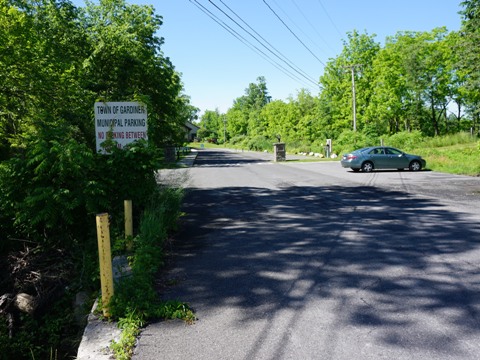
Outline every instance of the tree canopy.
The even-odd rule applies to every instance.
[[[0,189],[0,227],[6,237],[17,237],[45,243],[56,243],[54,234],[73,225],[77,218],[108,209],[114,203],[115,182],[101,173],[116,162],[115,157],[106,158],[96,154],[93,105],[97,101],[141,101],[148,106],[149,143],[137,146],[154,149],[184,141],[184,122],[196,116],[197,109],[190,105],[190,98],[184,94],[180,76],[162,50],[163,38],[158,36],[162,23],[162,17],[156,14],[152,6],[129,4],[122,0],[87,1],[85,7],[77,8],[68,0],[0,0]],[[133,161],[118,161],[117,169],[106,170],[112,176],[120,167],[127,171],[122,175],[125,186],[120,193],[124,196],[132,192],[128,185],[136,181],[133,170],[137,165],[153,179],[150,157],[137,148],[136,154],[125,152]],[[8,247],[14,243],[3,241],[0,247]],[[127,163],[134,167],[130,171],[124,168]],[[86,236],[73,233],[73,238]]]

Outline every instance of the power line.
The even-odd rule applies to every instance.
[[[265,59],[267,61],[292,79],[302,83],[308,87],[312,86],[307,84],[282,66],[273,60],[266,54],[260,49],[254,45],[246,39],[236,31],[226,24],[214,14],[203,5],[196,0],[188,0],[193,4],[233,36],[238,40]],[[318,84],[309,79],[309,81],[313,83],[318,87]]]
[[[302,16],[307,22],[318,36],[326,45],[331,51],[334,51],[332,47],[330,45],[320,33],[317,29],[312,23],[309,19],[304,13],[300,7],[295,0],[291,0],[299,12]]]
[[[297,66],[289,59],[277,49],[267,40],[260,34],[254,29],[245,21],[234,11],[227,5],[221,0],[218,0],[231,12],[243,23],[259,37],[270,47],[268,47],[256,37],[246,30],[233,20],[235,23],[251,36],[266,49],[279,59],[296,72],[300,72],[303,74],[299,74],[303,77],[308,78],[307,80],[317,84],[310,76]],[[219,9],[221,11],[228,17],[231,18],[223,12],[223,10]],[[211,0],[208,0],[212,3],[214,3]],[[218,7],[214,4],[214,6]],[[270,50],[273,49],[274,51]]]
[[[335,23],[329,14],[325,7],[321,1],[322,0],[318,0],[318,1],[325,13],[336,30],[337,32],[340,36],[341,37],[343,36],[339,30]]]
[[[273,0],[273,2],[276,6],[285,16],[303,35],[305,37],[322,52],[325,52],[325,49],[319,46],[317,42],[314,40],[312,38],[308,33],[303,30],[301,26],[299,26],[295,20],[290,16],[288,12],[284,10],[280,4],[275,0]],[[294,1],[294,5],[298,8],[297,9],[304,17],[307,21],[308,23],[308,20],[301,11],[301,10],[295,2]]]
[[[309,49],[305,44],[290,28],[281,18],[266,1],[267,0],[263,0],[263,1],[265,4],[270,10],[278,19],[289,31],[305,48],[310,54],[314,57],[325,67],[327,66]]]

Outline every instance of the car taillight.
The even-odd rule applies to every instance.
[[[346,160],[353,160],[357,158],[358,157],[354,155],[350,155],[350,154],[346,156]]]

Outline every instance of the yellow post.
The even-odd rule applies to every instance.
[[[102,214],[97,214],[96,218],[97,232],[98,246],[99,254],[100,272],[101,288],[102,292],[103,314],[106,318],[110,316],[108,306],[110,300],[114,293],[113,282],[112,262],[111,255],[111,250],[108,213],[104,213]]]
[[[133,230],[132,209],[132,200],[124,200],[125,232],[125,237],[127,242],[126,245],[128,252],[132,249],[133,245],[132,241],[133,237]]]

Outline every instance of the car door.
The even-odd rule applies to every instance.
[[[383,168],[386,161],[386,158],[383,147],[377,147],[372,149],[368,152],[368,159],[372,161],[374,165],[374,168],[379,169]]]
[[[385,148],[385,157],[386,155],[384,168],[401,169],[408,167],[408,159],[404,154],[404,153],[397,149],[393,148]]]

